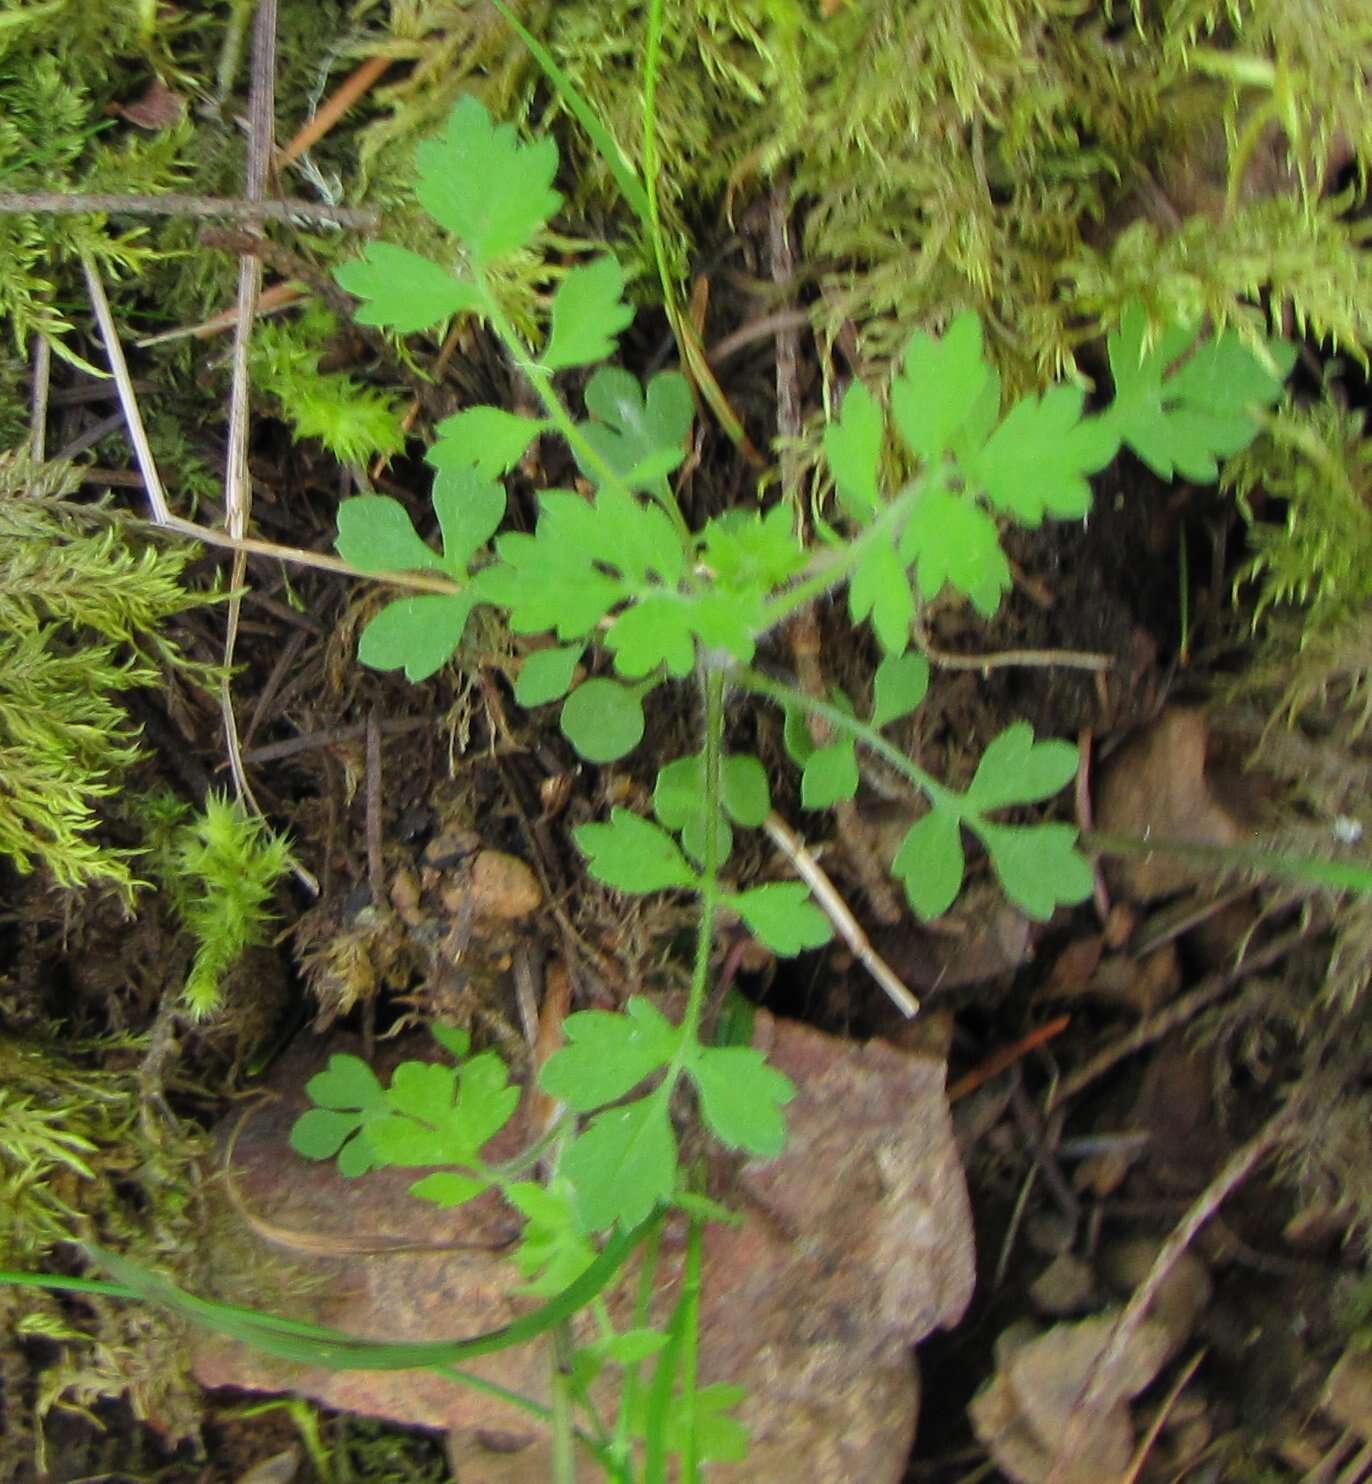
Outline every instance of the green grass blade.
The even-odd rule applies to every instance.
[[[1136,856],[1155,852],[1214,866],[1218,869],[1248,869],[1264,875],[1333,890],[1350,890],[1365,895],[1372,894],[1372,869],[1351,862],[1330,860],[1316,856],[1305,856],[1247,846],[1213,846],[1154,837],[1147,838],[1095,831],[1082,833],[1081,844],[1085,849],[1105,854]]]
[[[39,1275],[0,1273],[0,1282],[25,1282],[38,1286],[139,1298],[169,1309],[198,1324],[283,1359],[334,1369],[396,1370],[450,1365],[526,1342],[568,1318],[607,1286],[633,1249],[651,1227],[652,1218],[637,1229],[615,1236],[581,1276],[547,1303],[501,1328],[462,1340],[417,1342],[379,1342],[194,1296],[130,1260],[91,1245],[85,1249],[91,1260],[118,1280],[118,1286],[94,1286],[91,1280],[51,1279]]]
[[[642,182],[616,141],[584,97],[542,44],[517,19],[504,0],[492,0],[493,4],[520,38],[569,110],[583,127],[614,178],[622,194],[646,231],[652,233],[652,221],[647,194]]]

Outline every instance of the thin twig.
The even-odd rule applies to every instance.
[[[460,591],[460,585],[447,578],[417,573],[396,573],[380,574],[364,572],[340,558],[302,548],[291,547],[252,537],[234,537],[225,532],[172,515],[165,523],[166,529],[216,547],[249,555],[257,555],[350,577],[379,581],[419,592],[450,594]]]
[[[858,960],[901,1012],[908,1017],[916,1016],[920,1003],[876,950],[819,863],[774,810],[764,821],[764,829],[810,888],[820,906]]]
[[[982,654],[963,654],[938,649],[916,625],[916,641],[922,653],[932,662],[949,669],[985,671],[1005,667],[1055,667],[1102,671],[1112,669],[1116,662],[1113,656],[1099,652],[1041,649],[1015,649]]]
[[[1119,1484],[1135,1484],[1150,1452],[1181,1395],[1191,1380],[1207,1352],[1203,1347],[1195,1353],[1177,1377],[1156,1412],[1138,1445],[1129,1466],[1119,1480]]]
[[[280,760],[303,753],[332,747],[348,742],[366,739],[367,723],[355,723],[309,733],[260,746],[245,753],[245,761],[257,765]],[[436,714],[390,719],[380,723],[379,730],[383,736],[400,735],[433,728],[439,719]]]
[[[1049,1100],[1046,1111],[1050,1113],[1068,1099],[1102,1076],[1119,1062],[1159,1040],[1225,994],[1243,978],[1283,958],[1305,938],[1305,932],[1297,929],[1257,949],[1231,970],[1206,976],[1196,987],[1141,1023],[1131,1032],[1108,1046],[1060,1084]]]
[[[262,280],[262,261],[250,253],[240,256],[237,301],[238,318],[233,341],[230,410],[225,469],[226,531],[240,542],[246,537],[251,503],[251,485],[247,454],[250,390],[249,358],[252,327]],[[264,201],[273,140],[276,0],[261,0],[254,21],[250,85],[248,142],[244,193],[251,203]],[[262,815],[246,772],[232,694],[232,678],[241,611],[242,591],[246,574],[246,552],[234,550],[226,620],[220,700],[229,764],[238,794],[255,814]]]
[[[1070,1412],[1047,1484],[1066,1476],[1086,1440],[1104,1399],[1116,1394],[1116,1374],[1167,1277],[1203,1226],[1213,1217],[1222,1204],[1278,1146],[1296,1115],[1298,1100],[1293,1099],[1281,1108],[1256,1135],[1236,1151],[1190,1207],[1164,1243],[1144,1281],[1138,1285],[1116,1321],[1098,1361]]]
[[[35,464],[41,464],[45,460],[46,446],[46,427],[50,390],[51,348],[49,341],[39,334],[34,341],[32,380],[32,397],[30,427],[30,456]]]
[[[143,422],[137,399],[107,297],[95,261],[88,255],[82,255],[82,265],[90,297],[115,383],[134,455],[143,479],[154,522],[165,527],[171,520],[171,514]]]
[[[379,213],[367,209],[338,207],[296,198],[257,201],[175,194],[151,196],[96,193],[37,192],[0,194],[0,215],[31,213],[60,214],[115,213],[189,217],[199,219],[260,220],[290,221],[301,218],[366,230],[379,226]]]
[[[384,73],[394,59],[383,56],[373,56],[364,60],[306,122],[291,141],[277,153],[276,168],[282,171],[326,135],[334,125],[367,91]]]

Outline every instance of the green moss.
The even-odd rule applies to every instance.
[[[178,663],[175,649],[160,633],[167,619],[201,600],[180,585],[189,550],[164,550],[134,537],[128,521],[105,509],[73,504],[76,471],[48,464],[36,468],[17,455],[0,455],[0,850],[24,873],[41,864],[62,887],[108,884],[132,896],[131,851],[96,839],[100,802],[117,793],[138,754],[136,734],[118,698],[129,690],[160,684],[164,666]]]

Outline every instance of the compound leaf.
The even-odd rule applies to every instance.
[[[967,802],[981,813],[1009,805],[1035,802],[1051,797],[1075,777],[1079,761],[1077,747],[1059,738],[1035,742],[1032,726],[1022,720],[1006,728],[993,739],[984,752],[966,796]]]
[[[1075,904],[1090,896],[1094,884],[1088,861],[1076,848],[1077,830],[1064,822],[1029,826],[1015,826],[968,821],[988,849],[994,869],[1008,897],[1029,916],[1045,922],[1058,904]]]
[[[618,367],[601,367],[592,377],[585,391],[585,405],[595,420],[578,425],[582,435],[613,473],[632,488],[660,494],[665,492],[664,473],[679,464],[684,455],[684,443],[695,412],[688,383],[679,372],[660,372],[649,382],[646,395],[633,375]],[[587,465],[578,451],[577,460],[587,477],[599,481],[601,471]]]
[[[469,93],[456,105],[441,135],[420,144],[415,152],[418,172],[417,197],[429,214],[441,225],[458,236],[475,259],[487,264],[528,244],[561,203],[561,196],[550,187],[558,166],[558,152],[553,139],[546,137],[526,146],[520,143],[511,125],[495,125],[481,102]]]
[[[384,242],[371,242],[362,257],[340,265],[334,271],[334,279],[343,289],[364,301],[354,314],[360,324],[386,327],[404,335],[429,329],[459,312],[483,309],[484,302],[477,286],[461,281],[432,261],[408,249]]]
[[[1137,301],[1125,311],[1118,329],[1107,338],[1116,398],[1105,415],[1128,445],[1162,478],[1171,480],[1175,474],[1206,484],[1218,477],[1216,459],[1246,448],[1259,431],[1255,413],[1280,398],[1283,381],[1294,360],[1295,348],[1281,341],[1269,341],[1267,349],[1279,374],[1275,376],[1233,331],[1226,330],[1198,349],[1169,376],[1167,371],[1194,342],[1195,332],[1178,326],[1168,328],[1150,349],[1145,349],[1148,316]]]
[[[720,1048],[696,1045],[686,1067],[698,1091],[702,1116],[708,1128],[726,1147],[766,1158],[776,1157],[785,1144],[785,1126],[781,1108],[795,1097],[796,1088],[786,1076],[767,1064],[764,1054],[756,1048],[739,1046]]]
[[[437,440],[425,456],[426,462],[439,469],[472,465],[484,479],[494,479],[504,475],[522,458],[530,443],[551,426],[548,420],[520,416],[492,406],[481,405],[465,409],[442,420],[436,427]]]
[[[630,810],[618,807],[612,810],[610,822],[581,825],[573,832],[577,845],[588,856],[590,873],[605,885],[630,894],[642,894],[674,887],[694,887],[698,880],[673,839],[665,831]]]
[[[629,1104],[600,1112],[568,1148],[558,1167],[573,1183],[581,1222],[586,1232],[597,1232],[618,1224],[628,1230],[645,1220],[655,1207],[670,1198],[676,1185],[677,1150],[664,1097],[655,1094]]]
[[[727,895],[725,900],[738,913],[754,936],[778,954],[789,957],[828,942],[832,935],[830,922],[810,898],[808,889],[802,882],[778,882]]]
[[[908,830],[892,864],[892,871],[902,881],[911,907],[923,919],[941,916],[953,903],[961,886],[965,865],[958,814],[935,806]]]
[[[623,1014],[600,1011],[575,1012],[562,1022],[567,1044],[551,1055],[539,1075],[540,1089],[577,1112],[586,1112],[619,1100],[652,1073],[672,1060],[683,1035],[645,998],[636,995],[628,1001]]]
[[[581,756],[588,761],[602,764],[618,760],[636,747],[644,734],[645,722],[641,699],[636,691],[610,680],[597,677],[582,682],[565,700],[560,715],[560,727]]]
[[[550,336],[541,358],[546,369],[555,370],[601,362],[614,353],[617,335],[633,320],[633,310],[622,300],[623,278],[619,263],[613,256],[606,255],[570,270],[558,287],[552,303]]]

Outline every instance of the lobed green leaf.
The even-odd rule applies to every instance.
[[[459,312],[482,310],[486,305],[480,290],[473,284],[461,281],[432,261],[408,249],[384,242],[369,243],[362,257],[338,266],[333,275],[340,287],[364,301],[354,315],[359,323],[392,329],[401,335],[430,329]]]
[[[579,848],[587,855],[591,874],[603,884],[630,894],[642,894],[675,887],[693,888],[699,880],[671,836],[654,824],[629,810],[617,807],[612,812],[610,822],[581,825],[573,833]]]
[[[561,203],[561,197],[551,186],[558,164],[557,146],[549,136],[527,145],[520,143],[511,125],[495,125],[481,102],[470,94],[459,100],[439,137],[421,143],[415,152],[419,179],[415,190],[420,203],[439,224],[458,236],[476,261],[490,263],[528,245]]]
[[[623,274],[615,257],[607,255],[570,270],[557,289],[552,302],[550,335],[540,360],[549,371],[602,362],[615,352],[617,335],[633,320],[633,310],[623,300]]]
[[[623,1013],[596,1011],[577,1012],[564,1019],[563,1028],[567,1043],[548,1059],[538,1077],[542,1090],[577,1112],[587,1112],[619,1100],[651,1074],[671,1061],[683,1037],[680,1028],[671,1024],[651,1002],[639,995],[629,999]]]
[[[785,1140],[785,1125],[781,1108],[795,1097],[796,1089],[789,1079],[767,1063],[763,1052],[753,1047],[711,1047],[696,1045],[686,1067],[696,1087],[704,1122],[724,1146],[769,1159],[781,1153]]]
[[[915,912],[926,920],[940,916],[952,905],[961,887],[965,866],[961,835],[961,821],[956,813],[935,806],[909,829],[893,861],[892,871],[903,883],[908,901]]]

